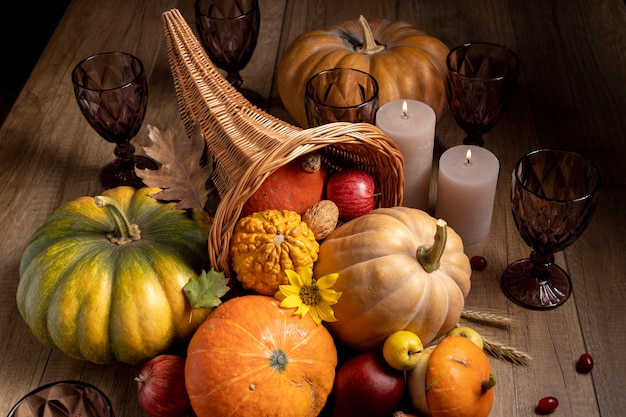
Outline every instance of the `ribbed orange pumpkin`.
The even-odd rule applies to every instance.
[[[332,389],[337,361],[337,352],[333,339],[324,326],[317,326],[309,314],[304,317],[293,315],[295,309],[284,309],[279,306],[279,301],[271,297],[259,295],[247,295],[228,300],[215,309],[190,340],[185,368],[186,385],[194,412],[199,417],[241,416],[312,417],[319,415]]]
[[[460,237],[442,221],[434,218],[424,211],[405,207],[379,208],[342,225],[329,235],[321,245],[318,259],[314,267],[314,278],[337,272],[340,277],[332,288],[343,293],[341,299],[333,308],[337,321],[325,324],[335,338],[352,348],[360,351],[381,348],[386,338],[395,331],[408,330],[417,334],[425,345],[446,333],[459,321],[470,286],[471,267]]]
[[[369,73],[377,80],[379,87],[379,102],[381,106],[390,101],[398,99],[414,99],[425,102],[433,108],[439,121],[446,107],[445,81],[446,67],[445,62],[449,49],[444,43],[404,21],[391,22],[383,19],[373,19],[368,22],[362,17],[347,21],[322,29],[314,30],[303,33],[293,40],[283,55],[277,74],[278,91],[285,108],[298,124],[304,127],[308,125],[304,105],[304,92],[306,83],[311,76],[323,70],[335,68],[354,68]]]

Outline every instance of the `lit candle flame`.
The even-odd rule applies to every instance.
[[[471,158],[472,156],[471,149],[468,149],[466,153],[465,161],[465,165],[468,166],[472,165],[471,164]]]
[[[408,106],[406,100],[403,102],[402,109],[402,118],[404,119],[408,118]]]

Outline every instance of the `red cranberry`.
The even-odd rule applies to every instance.
[[[485,269],[487,265],[487,262],[485,258],[481,256],[472,256],[470,260],[471,269],[475,271],[481,271]]]
[[[587,373],[591,371],[594,365],[594,361],[592,356],[591,355],[587,353],[583,353],[580,357],[576,365],[576,368],[578,372],[583,373]]]
[[[558,407],[559,403],[556,397],[549,396],[540,399],[537,406],[537,412],[541,414],[548,414],[553,412]]]

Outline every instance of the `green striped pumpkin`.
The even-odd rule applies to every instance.
[[[100,364],[119,362],[134,364],[142,362],[180,344],[186,344],[211,310],[192,308],[183,291],[183,286],[192,278],[196,278],[208,265],[207,238],[211,220],[200,213],[175,209],[175,203],[164,203],[149,196],[161,190],[154,188],[118,187],[104,192],[98,197],[85,196],[59,206],[33,235],[22,256],[19,273],[20,277],[16,298],[20,314],[33,333],[41,342],[57,348],[72,357]],[[140,230],[140,236],[135,236],[135,225]]]

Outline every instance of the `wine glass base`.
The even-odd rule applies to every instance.
[[[108,164],[102,169],[100,177],[102,185],[108,189],[114,188],[120,186],[130,186],[136,188],[140,188],[145,186],[141,178],[138,177],[135,171],[135,168],[157,170],[158,166],[156,162],[150,158],[140,155],[134,155],[131,160],[130,164],[124,161],[116,160]]]
[[[557,265],[554,264],[547,267],[545,278],[540,279],[532,276],[533,266],[531,260],[527,258],[515,262],[509,265],[502,274],[501,281],[501,287],[503,292],[510,300],[523,307],[538,310],[544,310],[556,308],[564,303],[570,297],[572,288],[570,279],[567,273]]]

